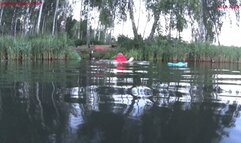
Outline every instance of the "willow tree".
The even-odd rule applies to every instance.
[[[106,39],[107,31],[107,29],[113,29],[114,27],[114,21],[120,16],[120,12],[119,14],[118,10],[121,6],[122,0],[94,0],[90,1],[90,6],[93,8],[97,8],[99,15],[98,20],[99,18],[98,27],[98,39],[100,39],[101,28],[99,27],[103,26],[104,34],[104,39]]]
[[[139,38],[137,30],[137,26],[136,26],[134,14],[134,9],[133,11],[134,4],[133,0],[129,0],[128,4],[128,8],[131,22],[132,24],[132,28],[134,36],[135,37],[133,38],[138,40]]]
[[[215,39],[215,35],[219,35],[223,23],[221,19],[224,14],[226,14],[222,10],[217,8],[218,5],[221,5],[225,3],[225,1],[217,1],[199,0],[189,0],[189,16],[192,21],[192,23],[196,23],[197,25],[197,27],[192,27],[194,30],[194,36],[196,40],[197,41],[201,41],[203,42],[208,41],[212,41]]]
[[[160,22],[160,15],[164,15],[165,18],[169,19],[169,23],[168,27],[170,31],[173,29],[177,30],[179,34],[180,39],[180,32],[182,32],[184,28],[188,27],[188,21],[191,21],[191,28],[194,29],[194,37],[196,37],[196,40],[205,42],[206,41],[214,42],[212,41],[217,40],[220,34],[223,22],[222,19],[225,14],[227,14],[228,10],[235,12],[237,20],[239,20],[239,12],[238,8],[230,8],[226,9],[218,8],[218,6],[223,5],[228,2],[231,5],[240,5],[240,1],[236,0],[224,0],[220,1],[204,0],[170,0],[172,1],[166,0],[144,0],[145,2],[146,8],[148,12],[151,12],[154,20],[150,34],[148,38],[153,39],[156,30],[158,26],[158,22]]]
[[[212,42],[218,39],[223,23],[222,19],[225,14],[227,14],[227,10],[234,11],[238,20],[239,20],[239,9],[221,9],[216,7],[219,5],[223,5],[228,2],[231,5],[239,5],[241,1],[235,0],[224,0],[220,1],[204,0],[143,0],[147,11],[152,16],[153,22],[151,26],[151,30],[148,39],[152,39],[155,37],[155,33],[162,23],[164,21],[160,21],[161,15],[166,19],[167,23],[165,23],[166,27],[169,31],[170,37],[172,31],[177,31],[180,39],[181,37],[181,32],[190,25],[194,32],[193,37],[195,37],[197,41],[201,41],[205,42],[207,41]],[[89,1],[88,5],[94,10],[95,7],[99,13],[99,23],[105,28],[103,29],[114,27],[114,21],[117,19],[121,20],[126,21],[128,16],[131,21],[132,31],[135,39],[139,39],[140,35],[139,36],[135,17],[136,13],[135,9],[135,5],[137,5],[137,1],[131,0],[85,0],[85,4],[87,4],[86,1]]]
[[[151,14],[154,20],[153,24],[152,25],[151,31],[148,37],[149,40],[152,40],[154,37],[155,32],[159,25],[161,15],[162,16],[164,16],[166,20],[170,22],[169,23],[166,23],[166,27],[170,30],[169,35],[171,35],[171,31],[172,29],[176,29],[177,30],[179,34],[179,39],[180,37],[180,31],[181,33],[187,24],[187,21],[185,17],[187,9],[188,9],[187,4],[185,0],[171,0],[173,1],[165,0],[145,0],[145,4],[146,8]]]
[[[188,13],[187,11],[188,18],[187,16],[186,20],[191,21],[191,27],[193,32],[193,36],[195,39],[195,41],[208,42],[218,41],[219,44],[219,37],[223,23],[222,17],[230,12],[234,12],[238,22],[239,20],[239,11],[236,6],[236,8],[231,8],[230,6],[240,5],[240,1],[236,0],[223,0],[219,1],[205,0],[188,0],[186,2]],[[231,5],[227,5],[228,8],[220,8],[220,6],[224,6],[228,3]]]
[[[167,7],[165,7],[165,3],[169,1],[167,0],[162,0],[164,1],[156,0],[146,0],[145,3],[147,11],[147,12],[151,12],[152,17],[154,18],[154,23],[153,21],[152,27],[150,33],[148,37],[148,39],[152,40],[156,31],[157,27],[158,27],[158,23],[160,18],[161,13],[167,9]]]
[[[181,34],[180,34],[184,29],[185,28],[187,27],[187,20],[185,16],[186,16],[188,8],[187,3],[187,1],[185,0],[179,0],[178,2],[177,0],[174,8],[174,12],[173,10],[175,17],[175,23],[174,21],[175,28],[178,32],[179,39],[181,39]]]
[[[128,14],[131,21],[134,38],[134,39],[138,39],[140,36],[138,33],[136,21],[135,16],[135,9],[134,11],[135,3],[137,1],[131,0],[93,0],[91,1],[90,2],[90,6],[94,8],[97,8],[99,13],[99,18],[100,24],[104,26],[104,30],[105,32],[107,28],[112,29],[114,26],[114,21],[116,20],[125,22],[127,20],[127,16]]]

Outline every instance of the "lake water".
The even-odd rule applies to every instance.
[[[241,119],[240,115],[241,111],[241,69],[240,65],[234,64],[213,64],[205,63],[197,64],[189,63],[187,67],[178,68],[176,67],[169,67],[164,63],[157,64],[146,62],[136,62],[129,64],[115,64],[110,61],[91,61],[71,62],[59,61],[39,63],[23,62],[24,63],[7,62],[0,62],[0,143],[240,143],[241,137]]]

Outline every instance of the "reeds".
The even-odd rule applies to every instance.
[[[162,37],[158,38],[153,41],[142,41],[142,46],[136,49],[133,45],[129,45],[130,41],[129,39],[126,46],[124,42],[120,43],[120,48],[124,54],[128,57],[133,57],[137,60],[161,61],[182,61],[205,62],[241,62],[240,55],[241,57],[241,47],[227,46],[219,46],[208,43],[199,43],[197,42],[193,43],[189,43],[182,41],[174,39],[169,39]]]
[[[3,60],[11,60],[9,59],[18,60],[45,60],[66,59],[78,59],[81,57],[75,55],[78,53],[74,54],[72,53],[76,52],[70,48],[72,43],[67,37],[66,34],[61,34],[57,36],[47,35],[39,35],[23,37],[17,36],[18,37],[6,36],[0,37],[0,59]]]

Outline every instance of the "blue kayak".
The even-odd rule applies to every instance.
[[[171,62],[166,63],[169,65],[167,66],[176,67],[186,67],[187,66],[187,62],[177,62],[175,63]]]

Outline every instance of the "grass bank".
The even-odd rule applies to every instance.
[[[138,60],[161,61],[182,61],[205,62],[241,62],[241,47],[227,46],[220,46],[214,45],[207,43],[189,43],[175,39],[168,39],[165,37],[159,37],[152,41],[135,41],[123,36],[118,38],[118,43],[119,47],[117,51],[122,52],[128,57],[133,57]],[[111,52],[109,55],[113,56]]]
[[[12,37],[14,36],[4,36],[0,37],[0,59],[3,60],[48,60],[63,59],[67,60],[68,59],[80,59],[80,56],[71,47],[72,43],[73,42],[68,39],[66,34],[61,34],[56,36],[48,35],[39,35],[22,37],[20,36]]]

